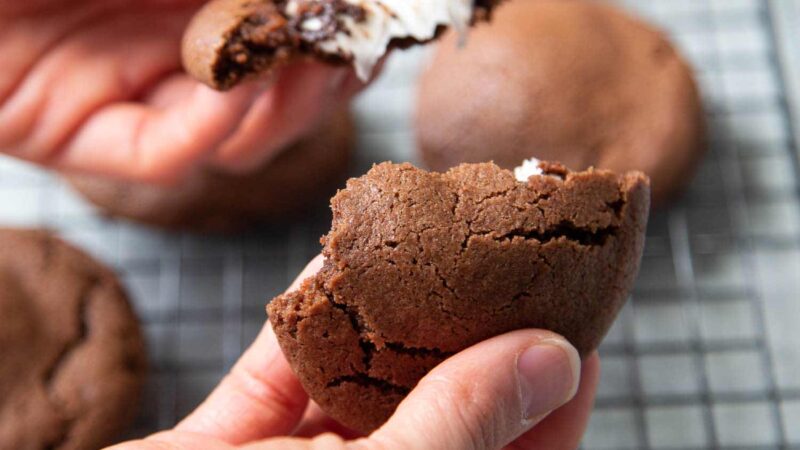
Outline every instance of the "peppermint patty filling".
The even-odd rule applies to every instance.
[[[529,158],[531,159],[524,160],[521,165],[515,168],[513,172],[515,177],[518,181],[523,183],[528,181],[529,177],[542,175],[544,172],[540,166],[541,161],[535,158]]]

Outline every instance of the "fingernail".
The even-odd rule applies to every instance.
[[[517,361],[517,365],[520,381],[520,388],[524,417],[528,420],[540,418],[566,403],[573,397],[577,391],[580,377],[580,358],[575,348],[562,339],[553,338],[541,340],[521,353]]]

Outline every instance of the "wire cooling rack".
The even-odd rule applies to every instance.
[[[664,27],[694,63],[703,90],[712,131],[712,149],[684,199],[652,217],[642,268],[633,296],[602,347],[603,373],[596,408],[583,448],[589,449],[777,449],[800,448],[800,186],[798,123],[792,120],[800,77],[796,37],[800,26],[800,2],[793,0],[627,0],[626,5]],[[148,338],[152,370],[144,403],[133,437],[172,425],[201,401],[254,337],[265,320],[264,303],[285,288],[297,272],[319,249],[318,238],[327,231],[329,220],[327,208],[302,223],[275,226],[250,235],[227,238],[169,234],[99,217],[56,179],[36,169],[8,160],[0,160],[0,224],[48,226],[116,268],[129,288]],[[426,51],[420,49],[395,55],[381,79],[356,102],[360,141],[354,174],[362,173],[373,161],[414,160],[410,118],[414,80]]]

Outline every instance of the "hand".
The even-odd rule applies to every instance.
[[[398,450],[403,449],[576,449],[588,422],[599,374],[599,360],[596,354],[585,360],[582,368],[575,349],[560,336],[542,330],[520,330],[487,340],[463,351],[445,361],[427,375],[400,405],[389,421],[368,437],[360,437],[330,419],[307,397],[280,350],[268,324],[230,373],[203,404],[172,430],[156,434],[144,440],[122,444],[112,450],[214,449],[218,450],[242,447],[255,450],[366,449]],[[322,261],[318,256],[301,274],[290,289],[297,287],[302,280],[319,270]]]
[[[151,182],[174,182],[200,165],[212,165],[229,170],[247,170],[265,161],[316,123],[323,113],[350,98],[361,86],[350,69],[313,63],[297,63],[275,73],[270,82],[249,83],[226,93],[216,92],[193,80],[181,71],[180,42],[185,26],[204,0],[0,0],[0,60],[4,63],[0,78],[0,152],[63,170],[79,171]]]

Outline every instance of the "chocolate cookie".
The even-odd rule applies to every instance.
[[[184,37],[183,52],[184,66],[192,76],[216,89],[229,89],[248,76],[269,72],[273,68],[301,57],[313,57],[321,61],[336,63],[352,63],[361,79],[368,79],[375,64],[393,47],[403,47],[433,39],[441,29],[450,26],[464,31],[472,21],[486,19],[492,7],[501,0],[212,0],[195,16]]]
[[[528,157],[560,161],[575,171],[593,166],[616,171],[641,170],[651,178],[654,202],[660,205],[690,180],[694,167],[706,148],[704,113],[690,67],[660,31],[601,2],[568,0],[513,1],[497,9],[491,23],[473,29],[464,48],[455,48],[457,36],[451,33],[442,39],[431,65],[422,75],[416,117],[419,150],[426,165],[440,171],[461,163],[492,161],[507,169]]]
[[[239,230],[261,222],[285,220],[304,211],[309,202],[322,199],[333,192],[335,188],[345,177],[354,143],[353,122],[349,112],[342,112],[335,115],[317,131],[283,151],[275,158],[253,172],[246,174],[231,174],[209,169],[197,173],[178,186],[165,187],[83,176],[70,176],[69,181],[84,197],[97,206],[107,215],[123,217],[148,224],[174,229],[214,232]]]
[[[96,449],[110,443],[134,417],[145,373],[144,347],[137,321],[114,274],[84,254],[46,232],[0,229],[0,361],[0,449]]]
[[[330,416],[355,429],[367,433],[382,424],[423,375],[450,355],[487,338],[520,328],[545,328],[564,335],[584,356],[597,347],[624,303],[638,270],[649,207],[649,182],[638,171],[620,176],[598,169],[574,174],[557,164],[542,164],[533,176],[520,172],[520,182],[508,171],[490,163],[461,165],[443,174],[426,172],[407,164],[382,163],[360,178],[353,179],[332,199],[333,221],[331,232],[323,238],[325,262],[322,270],[295,291],[275,298],[268,307],[269,317],[283,351],[309,394]]]

